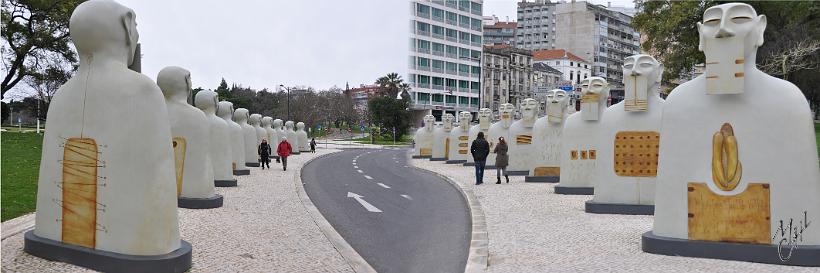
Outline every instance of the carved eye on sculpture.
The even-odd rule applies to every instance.
[[[640,64],[640,67],[643,68],[651,68],[655,65],[653,63],[649,62],[644,62]]]
[[[747,16],[737,16],[732,18],[731,17],[731,21],[736,24],[741,24],[749,22],[753,19],[752,18]]]
[[[624,69],[630,70],[634,68],[634,64],[632,63],[625,63],[623,66]]]
[[[718,18],[712,18],[714,19],[705,20],[703,23],[704,25],[709,26],[717,26],[720,22],[721,20]]]

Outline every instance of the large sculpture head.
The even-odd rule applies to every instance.
[[[471,112],[463,111],[459,113],[459,127],[464,131],[468,130],[469,128],[470,121],[472,120],[472,116]]]
[[[217,99],[218,95],[216,92],[209,90],[202,90],[197,93],[195,97],[195,106],[200,109],[207,114],[216,114],[217,105],[219,100]]]
[[[663,71],[663,65],[651,56],[644,54],[637,54],[626,58],[623,65],[624,101],[624,107],[625,111],[646,111],[647,109],[649,96],[656,96],[659,88]]]
[[[522,116],[522,121],[526,127],[531,127],[533,126],[539,110],[539,104],[536,100],[531,98],[527,98],[522,101],[520,105],[520,109]]]
[[[511,126],[513,119],[513,113],[515,109],[513,105],[509,103],[504,103],[499,106],[499,111],[500,121],[502,125],[504,128],[508,128]]]
[[[261,126],[266,128],[271,126],[272,124],[272,118],[267,116],[266,116],[261,119]]]
[[[563,122],[567,109],[567,105],[568,97],[566,91],[559,89],[555,89],[548,91],[546,95],[547,99],[547,111],[548,121],[554,123],[559,123]]]
[[[448,132],[452,130],[453,126],[453,123],[455,119],[455,116],[449,113],[447,113],[442,116],[443,129]]]
[[[478,112],[479,128],[482,130],[488,130],[491,124],[492,118],[492,110],[488,108],[481,108]]]
[[[139,38],[137,30],[136,16],[133,10],[116,2],[107,0],[95,0],[85,2],[76,7],[71,16],[69,23],[69,32],[72,40],[80,56],[81,66],[89,65],[93,59],[95,63],[109,61],[114,61],[127,67],[133,63]]]
[[[706,94],[738,94],[744,91],[744,78],[746,67],[755,68],[756,49],[764,43],[764,32],[767,22],[765,15],[757,15],[756,11],[750,5],[741,3],[729,3],[710,7],[704,13],[702,23],[698,21],[697,26],[700,37],[699,48],[705,55]]]
[[[262,115],[258,114],[251,114],[249,117],[249,123],[253,126],[257,126],[260,124]]]
[[[227,120],[232,120],[232,116],[234,111],[232,102],[227,101],[219,101],[217,105],[217,112],[216,114],[220,117]]]
[[[191,80],[190,72],[183,68],[175,66],[170,66],[162,69],[157,76],[157,84],[160,88],[165,96],[166,100],[186,103],[187,99],[190,95],[191,89]]]
[[[432,115],[426,115],[423,117],[424,129],[431,132],[434,128],[435,121],[435,117]]]
[[[243,108],[239,108],[234,111],[234,121],[241,124],[243,123],[247,123],[249,119],[249,112],[247,109]]]
[[[294,126],[294,125],[293,121],[286,121],[285,124],[285,128],[288,130],[293,130]]]
[[[607,81],[601,77],[590,77],[581,81],[581,116],[583,120],[598,120],[602,111],[606,108],[606,105],[609,94],[610,88]]]
[[[280,119],[276,119],[274,120],[273,121],[273,128],[278,130],[281,129],[282,129],[283,123],[284,122]]]
[[[301,131],[304,130],[305,126],[306,125],[302,122],[298,122],[297,124],[296,122],[296,126],[297,130]]]

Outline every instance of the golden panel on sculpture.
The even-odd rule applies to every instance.
[[[174,137],[172,140],[175,162],[176,179],[177,187],[177,196],[180,196],[182,186],[184,169],[184,165],[187,143],[184,137]]]
[[[578,151],[576,150],[572,150],[570,153],[571,160],[577,160],[578,158]]]
[[[458,147],[459,145],[459,147],[463,147],[465,148],[469,146],[469,144],[467,143],[459,143]]]
[[[420,148],[420,155],[423,156],[431,156],[432,154],[432,149],[430,148]]]
[[[530,135],[517,135],[516,138],[516,143],[520,145],[527,145],[532,143],[532,136]]]
[[[444,158],[448,158],[450,145],[449,145],[450,143],[449,138],[445,138],[444,143],[445,148],[444,151]]]
[[[600,98],[600,94],[586,94],[588,95],[583,95],[581,98],[581,102],[584,103],[596,103],[598,102]]]
[[[536,167],[533,172],[533,176],[560,176],[560,167]]]
[[[769,184],[761,183],[750,183],[744,192],[733,196],[724,196],[713,193],[705,183],[688,183],[688,239],[693,240],[766,244],[771,244],[770,205],[770,189]]]
[[[624,100],[624,110],[627,111],[646,111],[648,105],[647,100],[631,99],[627,100]]]
[[[469,137],[467,136],[459,136],[458,140],[461,141],[468,141]]]
[[[712,158],[712,173],[713,183],[722,190],[727,191],[733,190],[739,183],[742,176],[742,163],[739,161],[737,140],[733,131],[733,127],[728,123],[724,123],[719,130],[713,135]]]
[[[587,152],[586,150],[582,150],[580,153],[580,156],[581,160],[585,160],[588,159]]]
[[[614,142],[614,170],[617,176],[640,177],[655,177],[657,173],[659,142],[660,136],[658,132],[650,131],[621,131],[616,134]]]
[[[62,242],[89,248],[95,248],[96,230],[97,194],[97,178],[98,156],[96,141],[90,138],[69,138],[64,145],[62,177]]]
[[[590,160],[595,160],[597,156],[596,155],[596,150],[588,150],[588,156]]]
[[[466,150],[459,150],[458,153],[461,154],[466,154],[469,152]]]

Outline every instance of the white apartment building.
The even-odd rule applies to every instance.
[[[558,85],[570,86],[577,88],[581,80],[586,78],[592,76],[592,64],[580,57],[562,49],[557,49],[553,50],[543,50],[533,52],[533,58],[534,62],[545,64],[561,72],[562,81]]]
[[[409,69],[408,81],[412,88],[411,95],[412,99],[411,108],[415,126],[420,126],[422,117],[427,114],[433,114],[439,121],[444,113],[456,113],[462,111],[476,112],[479,108],[480,96],[482,40],[482,0],[411,0],[411,15]]]

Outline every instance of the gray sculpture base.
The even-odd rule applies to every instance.
[[[250,170],[246,169],[247,170],[233,170],[233,175],[237,176],[250,175]]]
[[[270,159],[274,159],[279,160],[279,156],[277,155],[275,156],[269,156]]]
[[[194,198],[178,197],[178,207],[182,208],[197,209],[206,209],[222,207],[223,205],[223,196],[215,193],[212,197],[206,198]]]
[[[260,163],[258,162],[246,162],[245,165],[247,167],[259,167],[260,165]]]
[[[414,155],[413,155],[412,158],[415,159],[431,158],[431,156]]]
[[[290,154],[292,155],[298,155],[302,152],[295,151]]]
[[[467,162],[462,164],[464,165],[462,166],[474,166],[475,164],[475,162]]]
[[[554,190],[556,194],[571,195],[594,195],[594,187],[570,187],[556,186]]]
[[[642,235],[642,251],[649,253],[665,255],[742,261],[783,265],[820,267],[820,245],[801,245],[794,248],[789,257],[789,247],[783,246],[778,253],[778,245],[762,244],[747,244],[723,242],[688,240],[658,236],[654,235],[651,230]],[[783,262],[779,256],[790,258]]]
[[[431,158],[428,160],[433,161],[445,161],[448,159],[444,158]]]
[[[560,176],[526,176],[525,178],[525,182],[546,183],[558,183],[560,178]]]
[[[466,160],[448,160],[444,163],[447,164],[461,164],[466,162]]]
[[[462,164],[464,165],[462,166],[468,166],[472,167],[475,166],[475,162],[467,162]],[[485,170],[490,169],[496,169],[496,166],[494,165],[485,165]]]
[[[585,210],[587,213],[606,214],[613,214],[636,215],[654,215],[654,205],[626,204],[606,203],[602,203],[594,202],[590,200],[585,203]]]
[[[529,171],[506,171],[506,175],[511,176],[525,176],[529,175]],[[486,170],[486,167],[485,168]]]
[[[184,272],[191,268],[192,262],[192,248],[188,242],[181,240],[180,248],[168,254],[144,256],[122,254],[72,245],[36,236],[32,230],[25,233],[24,238],[24,248],[25,252],[43,259],[67,263],[99,271],[110,272]]]
[[[234,180],[215,180],[215,187],[236,187],[237,185],[237,180],[233,179]]]

